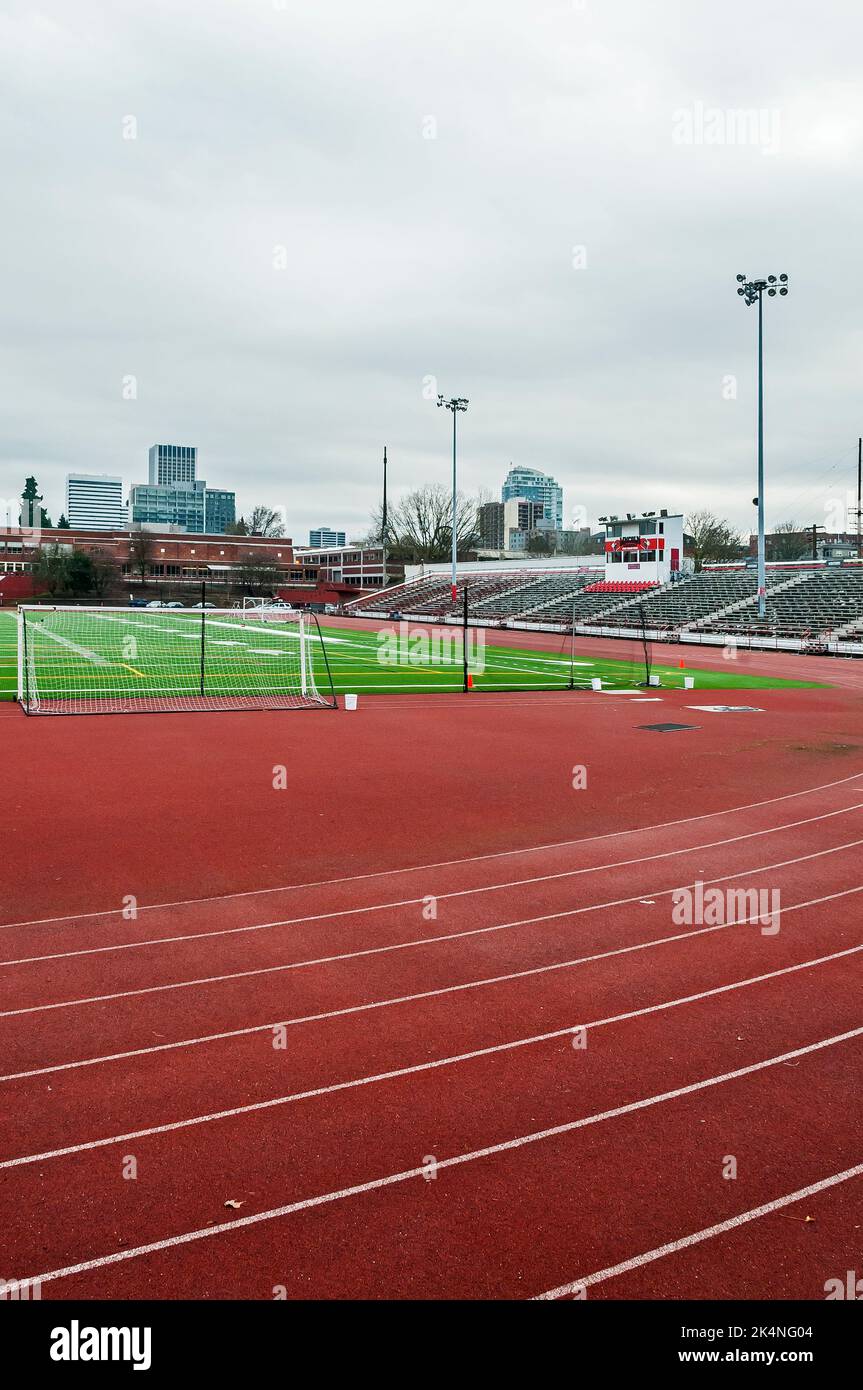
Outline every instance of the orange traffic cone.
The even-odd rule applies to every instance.
[[[468,674],[467,679],[467,686],[468,690],[473,689],[473,676],[470,674]]]

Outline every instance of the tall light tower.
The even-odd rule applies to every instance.
[[[748,280],[745,274],[738,274],[736,278],[738,283],[737,293],[744,298],[747,306],[758,303],[758,472],[757,495],[758,517],[758,613],[760,618],[766,617],[766,581],[764,503],[763,415],[763,322],[762,299],[765,289],[771,298],[778,293],[782,296],[788,295],[788,274],[770,275],[766,279]]]
[[[452,412],[453,418],[452,479],[452,535],[451,558],[451,598],[454,606],[456,602],[457,586],[457,466],[456,460],[457,436],[456,425],[458,411],[466,411],[470,400],[466,398],[452,398],[448,400],[440,393],[437,402],[438,407],[444,407]]]

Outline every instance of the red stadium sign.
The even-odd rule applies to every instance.
[[[610,548],[614,551],[631,550],[637,550],[649,548],[648,540],[642,537],[615,538],[610,544]]]
[[[605,547],[607,552],[638,551],[664,549],[664,537],[636,537],[617,538],[606,541]]]

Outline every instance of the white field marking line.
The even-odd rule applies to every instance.
[[[589,1022],[445,1057],[261,1101],[145,1128],[139,1130],[0,1161],[0,1170],[8,1169],[204,1124],[279,1107],[287,1104],[455,1065],[463,1062],[554,1040],[574,1033],[577,1028],[599,1028],[665,1011],[831,962],[863,951],[862,944],[834,953],[689,995]]]
[[[0,961],[0,968],[141,948],[161,944],[174,944],[229,935],[262,931],[284,926],[298,925],[416,905],[425,901],[424,897],[333,910],[328,912],[204,932],[183,934],[167,938],[156,938],[127,942],[24,958],[18,958]],[[531,887],[536,884],[602,872],[668,858],[674,858],[813,823],[863,809],[863,802],[802,820],[684,849],[677,849],[632,859],[495,884],[485,885],[435,895],[439,901],[519,887]],[[829,848],[804,859],[833,851]],[[800,860],[781,861],[777,867]]]
[[[500,851],[423,864],[336,877],[329,879],[178,900],[139,905],[137,911],[141,912],[227,901],[253,896],[296,891],[430,870],[573,847],[624,836],[649,833],[727,815],[736,814],[846,785],[863,777],[863,771],[834,781],[756,802],[661,823],[557,842],[550,842],[508,851]],[[0,924],[0,929],[40,925],[118,915],[122,912],[121,907],[35,919],[27,919]]]
[[[656,938],[570,960],[436,988],[403,996],[397,996],[303,1016],[165,1043],[92,1058],[67,1062],[0,1076],[0,1082],[9,1081],[165,1051],[269,1031],[278,1026],[294,1026],[336,1018],[488,986],[586,964],[712,933],[734,925],[744,924],[752,919],[739,919],[731,922],[709,926],[663,938]],[[423,939],[314,961],[297,962],[284,966],[270,968],[271,972],[299,968],[362,955],[375,954],[426,944]],[[863,891],[862,885],[785,907],[783,911],[787,913],[818,905]],[[429,944],[461,935],[480,934],[550,918],[539,918],[481,929],[471,932],[429,939]],[[585,908],[561,915],[571,916],[596,908]],[[65,1006],[61,1004],[41,1006],[44,1010]],[[677,890],[660,891],[656,896],[666,896]],[[14,1011],[20,1013],[40,1011],[36,1009]],[[749,872],[763,872],[776,865]]]
[[[863,1028],[858,1028],[746,1066],[618,1107],[451,1157],[437,1160],[437,1170],[451,1168],[521,1148],[702,1091],[856,1038],[863,1034]],[[116,1252],[27,1278],[43,1283],[70,1276],[272,1220],[424,1176],[425,1166],[419,1166],[214,1225],[172,1236],[127,1250]]]
[[[751,1221],[777,1211],[863,1174],[863,1164],[859,1164],[749,1210],[702,1230],[680,1238],[569,1283],[535,1296],[530,1301],[546,1301],[555,1300],[577,1292],[584,1288],[642,1267],[647,1264],[735,1229]]]
[[[109,666],[114,665],[109,659],[87,648],[77,644],[44,626],[38,626],[37,630],[39,637],[48,637],[53,641],[98,666]],[[30,639],[31,645],[35,643],[36,638],[35,634]]]

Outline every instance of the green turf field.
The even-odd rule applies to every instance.
[[[132,609],[112,615],[78,611],[70,628],[58,628],[59,637],[40,636],[38,622],[32,626],[33,648],[38,660],[40,693],[45,697],[67,693],[90,695],[108,690],[126,695],[147,696],[174,691],[196,693],[199,676],[200,615]],[[424,647],[422,638],[408,636],[404,625],[401,645],[373,630],[324,628],[323,639],[336,692],[423,692],[462,689],[462,654],[448,645],[461,640],[458,629],[434,629],[443,636],[437,650]],[[548,650],[542,653],[489,644],[469,662],[475,689],[567,688],[572,677],[576,686],[589,688],[592,677],[600,677],[608,689],[632,689],[645,679],[641,645],[633,640],[631,661],[582,656],[577,647],[571,667],[569,637],[548,636]],[[275,690],[284,678],[284,655],[297,649],[296,629],[207,612],[206,680],[208,693],[243,690],[246,678],[253,693],[271,680]],[[651,670],[664,687],[682,687],[685,674],[694,677],[696,690],[719,690],[797,687],[816,688],[819,683],[763,678],[736,670],[732,660],[720,670],[700,671],[691,661],[697,654],[681,649],[687,668],[655,662]],[[14,699],[16,689],[17,631],[15,614],[0,612],[0,699]],[[312,641],[316,679],[322,692],[329,690],[321,647],[315,635]],[[131,654],[126,645],[130,637],[136,641]],[[272,677],[266,669],[272,659]]]

